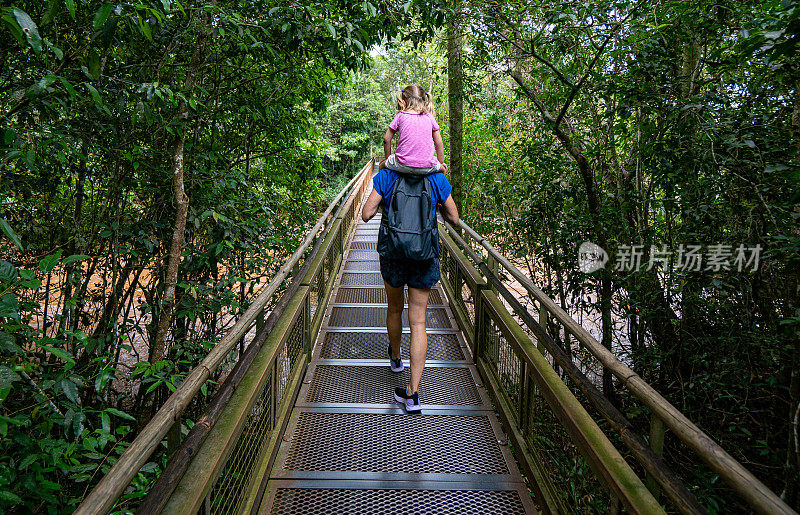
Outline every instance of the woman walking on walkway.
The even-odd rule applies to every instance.
[[[440,278],[437,241],[434,258],[415,260],[388,252],[385,240],[386,232],[381,230],[379,238],[380,267],[386,290],[388,303],[386,322],[390,345],[387,351],[392,372],[401,372],[403,368],[401,353],[402,313],[404,305],[404,286],[408,286],[409,323],[411,332],[410,353],[411,374],[407,387],[395,389],[395,400],[402,402],[407,412],[420,412],[419,387],[427,353],[426,312],[430,290]],[[397,94],[399,111],[389,126],[383,139],[385,157],[380,164],[380,171],[373,179],[373,189],[362,210],[362,219],[366,222],[374,216],[382,202],[385,209],[391,205],[392,193],[405,178],[407,173],[423,174],[432,170],[448,170],[444,162],[443,144],[438,125],[431,113],[433,109],[430,95],[418,86],[407,86]],[[451,195],[452,187],[442,171],[424,174],[425,186],[431,197],[432,211],[430,215],[435,222],[436,209],[440,206],[443,218],[453,224],[458,224],[459,217],[455,203]],[[399,136],[396,153],[391,155],[391,142],[396,132]],[[391,156],[389,166],[402,169],[403,175],[383,167]],[[394,215],[402,218],[405,213],[399,212]]]

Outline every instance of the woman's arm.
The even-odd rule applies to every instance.
[[[443,143],[441,135],[439,130],[435,130],[433,133],[433,138],[436,154],[437,159],[440,164],[440,169],[443,173],[448,171],[447,165],[444,162],[444,158]]]
[[[362,209],[362,221],[367,222],[376,214],[381,201],[382,201],[382,197],[377,191],[373,189],[370,195],[364,205]]]
[[[379,169],[383,168],[386,161],[391,154],[391,142],[396,131],[388,127],[387,130],[383,138],[384,158],[379,164]]]
[[[452,195],[449,195],[445,202],[441,206],[441,214],[443,218],[453,226],[457,226],[459,222],[459,216],[458,212],[457,207],[453,199]]]

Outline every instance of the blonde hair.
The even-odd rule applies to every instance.
[[[409,85],[396,92],[397,106],[398,110],[415,112],[420,113],[428,113],[435,117],[435,112],[434,107],[430,93],[426,91],[421,87],[417,85]]]

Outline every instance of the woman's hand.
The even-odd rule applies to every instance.
[[[379,162],[378,167],[379,170],[384,168],[385,166],[386,160],[385,158]]]
[[[440,162],[439,165],[439,170],[444,173],[447,173],[448,171],[448,167],[444,162]]]

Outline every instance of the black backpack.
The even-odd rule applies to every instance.
[[[402,258],[419,261],[431,259],[439,256],[439,236],[437,223],[434,214],[433,198],[431,184],[427,176],[409,175],[399,175],[394,183],[389,201],[384,200],[384,211],[379,230],[377,250],[381,256],[393,258]]]

